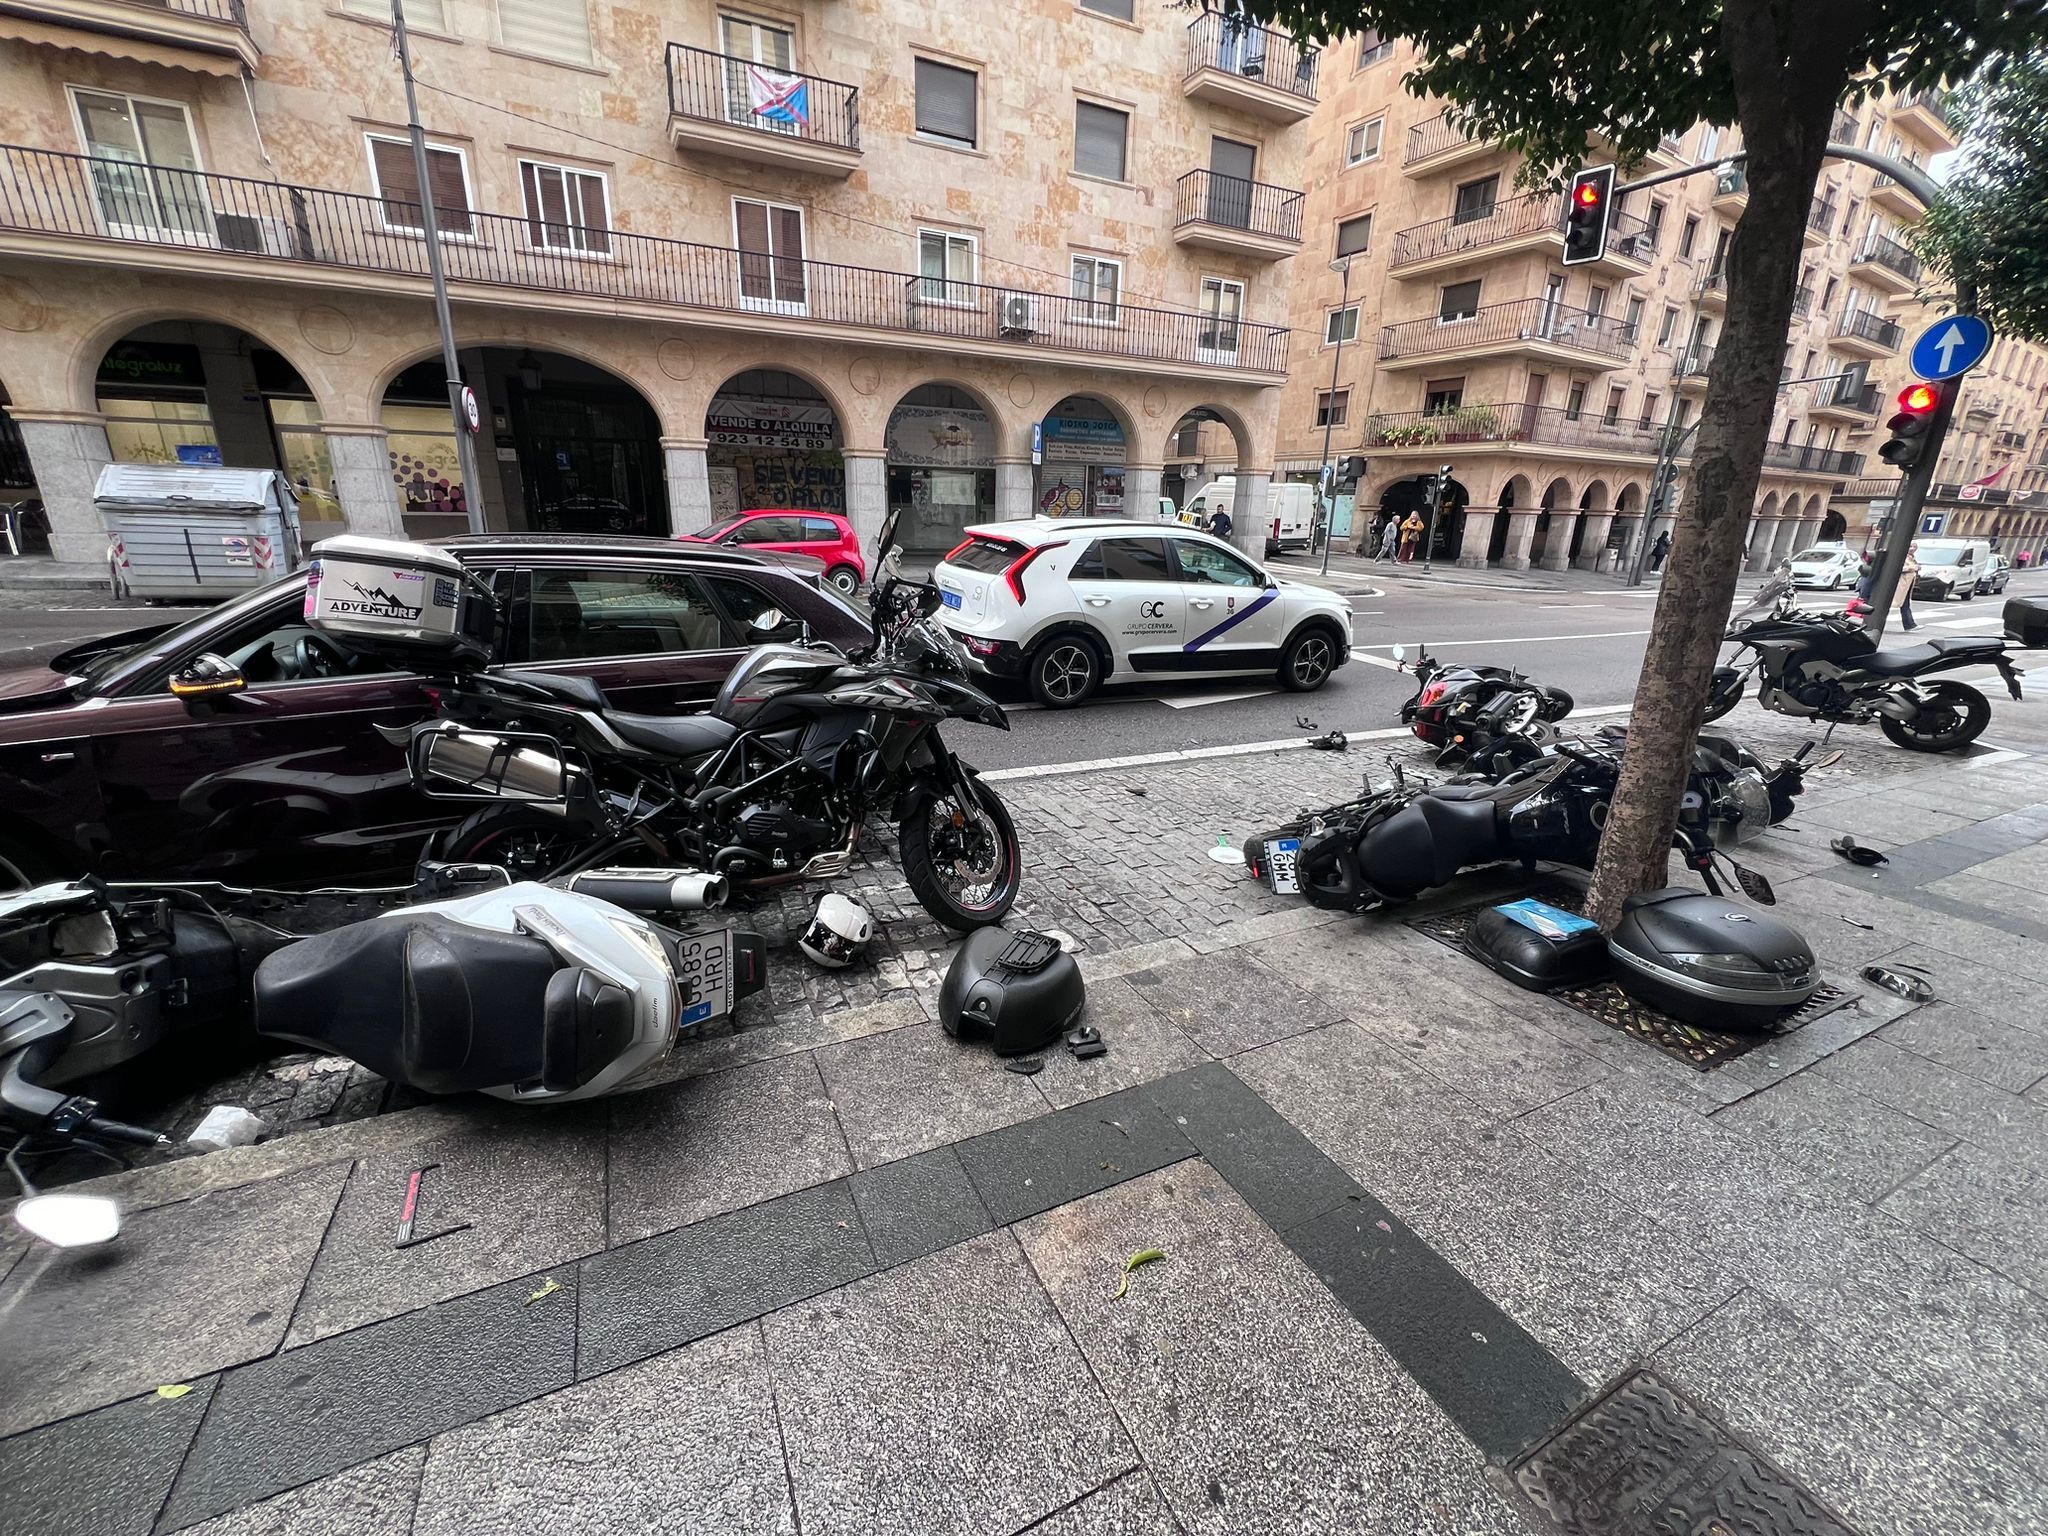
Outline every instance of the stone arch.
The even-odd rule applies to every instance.
[[[1633,515],[1641,511],[1644,493],[1642,484],[1632,481],[1625,485],[1615,497],[1613,510],[1622,515]]]
[[[1228,431],[1234,444],[1239,465],[1256,467],[1258,463],[1253,433],[1242,414],[1234,408],[1204,400],[1184,408],[1169,426],[1161,446],[1160,462],[1175,457],[1173,443],[1190,417],[1217,422]]]
[[[96,382],[101,364],[110,348],[132,332],[153,324],[182,322],[219,325],[242,333],[284,359],[304,379],[324,414],[332,414],[336,391],[326,369],[306,366],[297,349],[280,346],[272,339],[272,327],[257,328],[247,316],[225,305],[218,306],[182,300],[178,303],[135,306],[105,319],[81,336],[68,367],[70,408],[86,411],[97,411]]]
[[[1510,477],[1502,486],[1496,503],[1502,510],[1528,509],[1532,502],[1533,488],[1528,476],[1519,473]]]
[[[918,375],[898,389],[889,404],[889,416],[911,393],[929,386],[940,386],[956,390],[971,397],[977,406],[988,418],[994,430],[996,457],[1016,452],[1016,440],[1028,425],[1001,392],[958,372],[930,377]]]
[[[1595,479],[1586,486],[1577,503],[1580,511],[1600,512],[1611,510],[1608,504],[1608,487],[1603,480]]]
[[[1043,461],[1032,470],[1031,509],[1040,516],[1124,515],[1132,485],[1131,466],[1143,464],[1143,441],[1128,403],[1107,390],[1086,386],[1066,391],[1048,403],[1041,420],[1046,423]],[[1105,421],[1115,427],[1117,441],[1101,423]]]
[[[621,348],[608,348],[598,343],[603,334],[579,330],[532,334],[519,325],[507,324],[484,329],[466,326],[457,337],[460,353],[497,349],[557,353],[613,376],[636,389],[655,411],[663,437],[701,437],[704,411],[709,406],[710,392],[692,403],[673,381],[652,376]],[[440,355],[439,344],[411,345],[388,354],[373,370],[364,404],[373,421],[394,382],[406,371]]]
[[[1548,483],[1538,504],[1543,511],[1568,508],[1574,505],[1571,485],[1567,477],[1557,476]]]
[[[884,423],[884,492],[889,513],[896,519],[891,541],[913,555],[938,554],[957,546],[966,527],[997,516],[999,459],[1012,435],[1006,419],[985,390],[958,379],[925,379],[908,385],[893,399]]]

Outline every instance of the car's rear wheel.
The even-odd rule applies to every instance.
[[[1278,672],[1283,686],[1292,691],[1304,692],[1317,690],[1325,683],[1337,664],[1338,646],[1329,631],[1320,627],[1313,627],[1297,633],[1286,647]]]
[[[841,564],[826,571],[825,580],[844,596],[851,597],[858,591],[860,580],[858,573],[853,567]]]
[[[1103,672],[1102,660],[1095,646],[1084,638],[1072,634],[1055,636],[1045,641],[1032,654],[1026,671],[1033,697],[1047,709],[1071,708],[1084,702],[1099,689]]]

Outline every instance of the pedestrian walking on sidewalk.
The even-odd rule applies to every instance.
[[[1423,522],[1417,513],[1411,511],[1400,525],[1399,563],[1412,563],[1415,555],[1416,547],[1423,530]]]
[[[1875,568],[1874,556],[1870,550],[1866,549],[1861,554],[1859,561],[1859,577],[1856,589],[1857,597],[1867,603],[1869,599]]]
[[[1375,563],[1385,562],[1390,563],[1395,559],[1396,549],[1399,537],[1398,517],[1390,514],[1385,520],[1382,526]]]
[[[1229,513],[1225,510],[1219,507],[1211,518],[1208,530],[1213,536],[1227,541],[1230,537],[1233,525]]]
[[[1660,533],[1652,546],[1649,559],[1650,569],[1654,572],[1660,571],[1662,564],[1669,554],[1671,539],[1669,531],[1665,530]]]
[[[1920,570],[1917,554],[1918,548],[1916,543],[1910,546],[1906,560],[1893,594],[1893,601],[1899,612],[1902,628],[1908,632],[1917,627],[1911,605],[1912,589]]]

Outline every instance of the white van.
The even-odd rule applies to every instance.
[[[1270,484],[1268,492],[1268,523],[1265,533],[1265,553],[1270,555],[1287,550],[1310,548],[1315,524],[1315,486],[1294,482]],[[1211,514],[1218,509],[1234,511],[1236,485],[1235,476],[1223,476],[1202,487],[1180,513],[1179,521],[1205,528]]]
[[[1991,551],[1988,539],[1927,537],[1914,540],[1920,569],[1911,593],[1913,599],[1944,601],[1954,595],[1966,601],[1974,598],[1989,566]]]

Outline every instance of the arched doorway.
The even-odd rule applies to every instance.
[[[1497,564],[1505,558],[1515,509],[1530,495],[1529,483],[1525,477],[1517,475],[1510,478],[1503,487],[1498,498],[1497,511],[1487,550],[1488,564]]]
[[[981,399],[954,385],[933,382],[908,391],[893,409],[887,428],[887,500],[897,518],[895,538],[908,553],[943,552],[958,544],[963,527],[993,516],[995,499],[995,457],[999,431]]]
[[[1461,550],[1465,515],[1470,499],[1468,488],[1454,478],[1449,483],[1440,502],[1433,509],[1431,503],[1436,483],[1435,475],[1417,475],[1391,483],[1382,490],[1374,526],[1375,540],[1390,519],[1397,524],[1405,522],[1411,512],[1422,520],[1425,537],[1429,539],[1429,558],[1433,560],[1455,560]],[[1422,558],[1422,550],[1418,542],[1416,558]]]
[[[36,477],[20,428],[8,411],[10,399],[4,380],[0,380],[0,559],[23,554],[50,554],[49,525]]]
[[[1530,552],[1531,565],[1539,565],[1549,553],[1548,545],[1553,526],[1553,509],[1571,508],[1572,501],[1569,483],[1560,476],[1547,486],[1538,505],[1539,510]]]
[[[1038,466],[1034,490],[1034,512],[1041,516],[1127,516],[1126,477],[1129,442],[1121,414],[1098,396],[1077,394],[1063,398],[1048,411],[1042,423],[1042,463]]]
[[[1588,522],[1588,514],[1607,510],[1608,491],[1604,481],[1596,480],[1589,484],[1580,497],[1578,505],[1581,515],[1575,519],[1568,554],[1568,561],[1576,566],[1581,557],[1583,543]]]
[[[707,460],[713,525],[723,523],[742,511],[783,508],[844,513],[847,508],[842,428],[832,404],[810,379],[781,369],[751,369],[729,378],[716,393],[706,418]]]
[[[1223,408],[1205,404],[1188,409],[1177,421],[1167,436],[1162,458],[1161,495],[1172,500],[1176,510],[1184,508],[1206,483],[1234,473],[1242,455],[1245,436],[1240,419]],[[1149,509],[1133,506],[1131,516],[1149,517]],[[1348,517],[1350,502],[1347,496],[1343,503]]]

